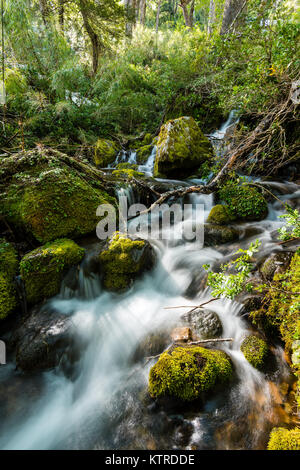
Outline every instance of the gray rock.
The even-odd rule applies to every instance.
[[[260,271],[263,276],[266,280],[272,281],[275,274],[282,272],[287,268],[291,260],[293,253],[287,252],[282,251],[282,252],[273,253],[267,257],[267,258],[260,267]]]
[[[190,325],[194,332],[198,336],[202,339],[208,339],[215,338],[221,336],[223,329],[222,323],[218,315],[214,312],[210,310],[206,309],[201,309],[199,308],[195,310],[182,316],[182,320]]]
[[[204,246],[213,246],[227,243],[232,242],[239,239],[239,231],[236,229],[231,227],[218,225],[214,224],[204,224]]]
[[[71,361],[71,356],[74,356],[74,328],[70,317],[60,314],[55,311],[50,311],[40,307],[35,307],[15,333],[12,341],[15,345],[16,351],[16,361],[17,367],[25,371],[42,370],[55,368],[66,354]]]

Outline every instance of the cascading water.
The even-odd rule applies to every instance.
[[[98,275],[91,273],[87,266],[95,253],[96,244],[87,245],[88,254],[79,272],[77,285],[72,289],[63,284],[60,295],[48,302],[48,307],[71,317],[77,335],[83,345],[79,359],[74,366],[76,372],[67,378],[60,369],[25,378],[11,367],[1,370],[2,390],[9,385],[13,402],[0,409],[0,448],[5,449],[190,449],[252,449],[264,447],[270,428],[288,419],[278,399],[278,386],[291,378],[280,346],[273,347],[276,364],[275,372],[266,376],[251,366],[240,351],[241,342],[251,327],[241,315],[242,306],[235,302],[222,299],[212,302],[208,307],[218,314],[223,324],[223,337],[233,337],[233,343],[220,343],[220,347],[230,355],[236,372],[236,380],[223,392],[210,397],[203,407],[177,413],[156,408],[145,396],[149,371],[156,359],[147,361],[134,359],[137,348],[147,335],[176,325],[188,308],[168,309],[164,307],[197,305],[211,298],[209,290],[194,289],[193,298],[187,297],[186,293],[203,264],[224,263],[224,257],[233,255],[237,248],[237,244],[227,245],[217,249],[183,241],[176,243],[149,239],[158,255],[156,267],[134,283],[130,291],[120,295],[111,294],[101,289]],[[270,234],[282,224],[276,217],[285,209],[273,202],[269,207],[269,217],[263,221],[244,224],[238,227],[243,235],[238,246],[247,245],[257,237],[262,243],[262,252],[265,256],[275,247]],[[291,183],[281,183],[279,199],[296,200],[299,196],[298,187]],[[205,218],[213,204],[213,195],[194,195],[190,195],[190,203],[204,203]],[[134,196],[130,188],[120,188],[118,195],[127,197],[129,205],[134,202]]]

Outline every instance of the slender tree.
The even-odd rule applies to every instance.
[[[158,33],[159,25],[160,10],[161,8],[161,0],[158,0],[157,6],[156,21],[156,33]]]
[[[247,3],[247,0],[225,0],[223,16],[222,24],[221,29],[221,35],[223,35],[229,32],[229,31],[235,23],[236,24],[237,20],[240,16],[245,8]]]
[[[179,6],[182,8],[183,15],[184,17],[185,25],[190,28],[193,28],[194,22],[194,20],[195,0],[180,0]]]

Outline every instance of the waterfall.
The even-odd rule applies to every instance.
[[[200,247],[197,242],[187,243],[183,240],[176,244],[150,239],[157,255],[157,264],[152,270],[136,281],[130,291],[119,295],[112,294],[102,289],[99,274],[92,271],[93,256],[97,253],[98,243],[92,245],[78,272],[71,274],[72,288],[66,278],[58,296],[48,301],[47,305],[65,315],[70,315],[78,336],[87,344],[76,367],[76,376],[71,379],[56,370],[45,372],[40,379],[41,383],[35,395],[26,388],[14,396],[14,400],[26,402],[26,410],[20,414],[17,409],[3,419],[1,424],[0,449],[114,449],[127,448],[136,449],[147,448],[149,442],[154,441],[157,449],[185,448],[189,449],[256,448],[274,423],[280,423],[280,414],[275,414],[271,385],[276,388],[289,373],[279,346],[275,348],[277,370],[284,371],[267,377],[252,367],[245,359],[239,348],[243,338],[251,332],[251,327],[241,315],[241,304],[223,298],[209,304],[209,309],[218,314],[223,326],[222,336],[234,338],[232,343],[220,343],[219,347],[229,355],[234,365],[236,380],[222,393],[209,397],[203,408],[195,408],[179,416],[167,411],[160,412],[144,400],[149,371],[155,360],[133,362],[132,357],[146,336],[158,331],[168,331],[179,322],[181,315],[187,311],[188,306],[197,305],[211,298],[209,289],[202,290],[199,282],[192,299],[187,297],[187,291],[192,282],[197,286],[197,278],[204,264],[223,263],[225,255],[230,257],[237,249],[236,243],[220,247]],[[250,222],[240,227],[258,230],[259,234],[254,236],[261,240],[264,253],[271,252],[275,245],[270,236],[270,231],[279,225],[272,218],[258,222]],[[203,203],[206,218],[213,204],[213,195],[202,195],[192,194],[189,199],[192,204]],[[129,206],[135,202],[132,186],[118,188],[117,197],[125,196]],[[152,171],[156,149],[153,150],[142,170],[147,173]],[[224,135],[235,118],[233,113],[215,135]],[[268,207],[278,215],[285,210],[271,202]],[[245,430],[238,435],[231,432],[235,425]],[[279,195],[280,198],[297,197],[297,190],[288,195]],[[248,244],[253,237],[252,233],[240,243]],[[183,305],[187,308],[165,309]],[[119,154],[118,158],[123,158],[125,154]]]

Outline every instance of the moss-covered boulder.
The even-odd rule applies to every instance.
[[[135,278],[140,274],[153,266],[155,257],[153,248],[147,240],[129,238],[129,237],[116,231],[107,243],[105,248],[100,254],[100,262],[102,267],[104,287],[109,290],[117,292],[127,289]]]
[[[153,148],[153,145],[152,144],[148,145],[145,145],[136,150],[136,160],[138,164],[145,164],[147,161],[152,152]]]
[[[218,383],[226,383],[231,378],[233,370],[231,362],[226,353],[220,350],[211,350],[200,347],[178,347],[174,349],[170,349],[161,355],[157,363],[151,368],[149,378],[149,393],[152,398],[159,398],[168,397],[185,401],[192,401],[201,397],[203,393],[212,390]]]
[[[209,223],[211,223],[219,225],[225,225],[230,223],[235,220],[235,218],[226,205],[224,205],[218,204],[212,208],[208,216],[207,221]]]
[[[219,195],[221,200],[228,204],[227,205],[226,209],[231,215],[234,218],[242,220],[262,220],[268,215],[268,208],[267,203],[263,195],[256,189],[252,186],[248,185],[239,185],[229,182],[220,190]]]
[[[111,164],[115,161],[117,154],[121,149],[119,145],[112,141],[107,139],[98,139],[98,140],[95,146],[94,158],[94,162],[97,167],[102,168],[106,168],[110,164]]]
[[[34,304],[51,297],[55,295],[59,292],[64,272],[70,267],[79,263],[84,256],[85,250],[71,240],[65,239],[60,239],[44,245],[30,252],[23,257],[20,263],[20,270],[21,276],[25,285],[27,301],[31,304]]]
[[[136,164],[131,163],[127,162],[123,162],[118,164],[117,163],[116,170],[122,170],[127,169],[138,170],[138,165]]]
[[[241,350],[249,363],[254,367],[258,369],[262,369],[265,365],[265,361],[267,357],[269,349],[265,341],[258,337],[254,335],[250,335],[244,339],[241,345]]]
[[[18,260],[16,251],[12,245],[4,239],[0,237],[0,321],[6,318],[16,308],[17,304],[16,289],[15,290],[14,278],[18,271]]]
[[[284,428],[274,428],[270,434],[270,438],[268,444],[268,450],[300,450],[300,429],[297,428],[289,430]]]
[[[145,174],[141,172],[139,172],[133,169],[129,168],[129,169],[124,168],[122,169],[114,170],[111,174],[117,178],[125,178],[123,177],[130,179],[136,178],[137,179],[141,178],[145,178]]]
[[[205,223],[204,226],[204,246],[214,246],[218,245],[232,242],[239,239],[239,231],[236,229],[231,227],[227,227],[209,223]]]
[[[285,271],[288,266],[290,262],[292,257],[292,253],[282,251],[284,252],[273,253],[267,257],[261,266],[260,271],[264,278],[269,281],[273,280],[275,274],[278,274]]]
[[[208,139],[203,134],[193,118],[185,116],[166,122],[161,128],[157,145],[157,150],[154,168],[154,177],[172,177],[187,176],[193,174],[193,171],[198,169],[201,164],[212,158],[212,148]]]
[[[56,151],[37,148],[31,151],[23,152],[0,161],[0,186],[1,200],[0,213],[17,232],[27,234],[42,243],[64,237],[73,238],[94,232],[99,219],[96,215],[96,209],[101,204],[116,204],[116,199],[108,195],[106,191],[106,183],[103,177],[103,173],[94,168],[79,162],[68,156]]]

